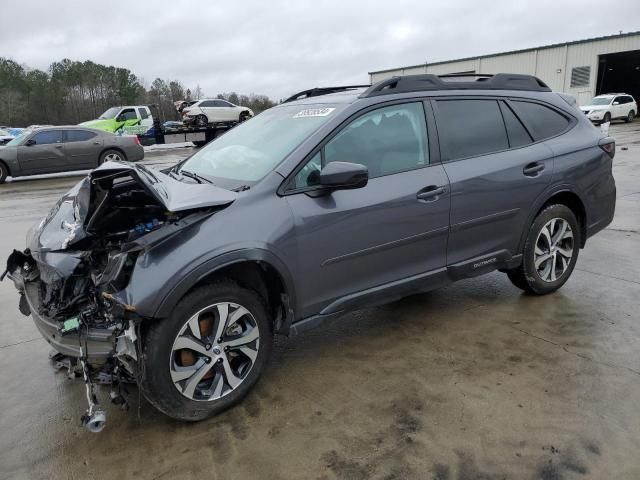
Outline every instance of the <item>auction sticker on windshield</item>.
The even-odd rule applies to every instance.
[[[314,108],[312,109],[306,109],[299,112],[294,115],[293,118],[314,117],[323,117],[329,115],[336,108]]]

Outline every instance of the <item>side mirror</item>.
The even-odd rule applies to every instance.
[[[26,143],[25,141],[25,146],[29,146],[36,145],[36,141],[33,139],[29,139]]]
[[[331,162],[324,167],[320,172],[319,177],[319,184],[323,187],[334,190],[341,189],[352,189],[361,188],[367,185],[369,176],[367,167],[360,164],[345,162]]]
[[[116,121],[119,122],[124,122],[126,119],[123,115],[119,115],[116,117]]]
[[[614,105],[619,105],[620,103],[618,101],[614,101],[613,104]]]

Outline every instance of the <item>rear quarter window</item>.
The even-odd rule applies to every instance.
[[[513,107],[515,112],[527,127],[536,141],[542,140],[548,138],[561,134],[568,128],[571,122],[568,117],[561,114],[552,108],[536,103],[525,101],[510,101],[510,105]]]

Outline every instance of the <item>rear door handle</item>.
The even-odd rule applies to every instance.
[[[525,176],[534,177],[536,176],[545,169],[545,165],[543,163],[537,162],[533,162],[529,164],[528,164],[524,167],[523,172]]]
[[[56,144],[55,147],[56,148],[60,149],[64,146],[60,144]]]
[[[419,200],[434,201],[438,199],[438,197],[446,192],[446,187],[442,186],[431,185],[431,186],[426,187],[417,193],[416,198]]]

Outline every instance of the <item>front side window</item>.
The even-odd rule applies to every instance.
[[[139,108],[138,110],[141,119],[145,119],[149,117],[150,116],[148,110],[145,108]]]
[[[62,142],[62,130],[52,130],[40,132],[36,134],[31,139],[34,140],[36,145],[54,144]]]
[[[212,180],[215,184],[224,188],[234,188],[242,185],[255,183],[271,171],[310,135],[346,107],[342,104],[285,105],[264,111],[247,122],[243,122],[198,151],[181,165],[178,171],[184,170],[193,172]]]
[[[323,147],[324,161],[321,161],[321,153],[316,154],[296,175],[294,183],[295,189],[318,185],[320,169],[326,164],[336,161],[356,163],[364,165],[369,169],[369,179],[424,167],[429,164],[425,117],[422,102],[416,102],[384,107],[367,113],[352,121]]]
[[[512,101],[511,104],[519,117],[526,125],[536,141],[552,137],[564,132],[568,127],[570,122],[568,118],[554,110],[541,104],[524,101]]]
[[[437,122],[440,140],[447,154],[447,160],[453,160],[482,155],[507,149],[509,147],[504,123],[496,100],[485,100],[465,99],[463,100],[437,100],[438,117]]]
[[[119,118],[122,121],[132,120],[138,118],[134,109],[125,109],[120,113]]]

